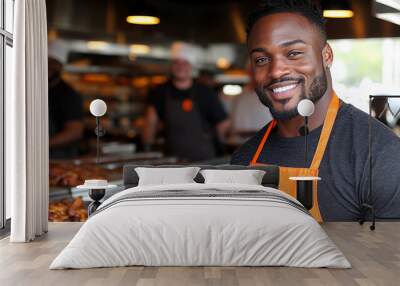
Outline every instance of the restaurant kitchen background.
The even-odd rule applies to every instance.
[[[245,21],[248,12],[258,5],[259,1],[189,0],[150,1],[94,0],[47,0],[49,55],[58,58],[63,65],[61,77],[81,97],[83,134],[74,142],[78,151],[72,156],[50,158],[50,198],[49,221],[83,221],[87,219],[86,207],[89,201],[86,191],[75,188],[89,178],[103,178],[114,184],[121,184],[123,165],[128,163],[142,165],[159,165],[199,163],[206,164],[228,164],[231,153],[249,137],[268,122],[271,117],[268,110],[261,105],[252,89],[247,60]],[[327,18],[328,37],[335,56],[332,71],[335,89],[340,98],[368,112],[369,94],[400,94],[400,1],[395,1],[399,6],[389,7],[382,1],[355,0],[330,2],[346,2],[353,14],[347,18]],[[213,90],[217,95],[229,118],[230,126],[226,136],[220,140],[220,151],[216,157],[200,162],[193,162],[165,153],[165,139],[161,126],[153,145],[147,146],[142,139],[145,123],[146,106],[150,90],[167,81],[170,73],[171,47],[176,42],[184,43],[195,60],[192,65],[194,80]],[[95,99],[103,99],[107,105],[107,113],[99,120],[106,134],[100,139],[100,159],[96,162],[96,119],[89,111],[90,103]],[[399,134],[398,118],[381,108],[376,114],[379,119]],[[145,15],[153,17],[134,23],[134,15]],[[74,104],[65,104],[65,108],[74,113]],[[386,102],[377,102],[375,106],[385,106]],[[107,191],[107,197],[119,189]],[[329,1],[323,1],[324,8],[329,6]]]

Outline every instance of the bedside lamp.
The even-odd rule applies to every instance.
[[[88,212],[89,216],[96,211],[96,209],[101,205],[100,201],[105,195],[106,189],[117,187],[114,185],[109,185],[107,180],[101,179],[90,179],[85,181],[83,185],[77,186],[78,189],[85,189],[89,190],[88,194],[93,201],[88,208]],[[90,108],[90,112],[96,119],[96,124],[95,133],[97,137],[97,146],[96,163],[99,164],[100,148],[100,137],[105,135],[105,130],[101,127],[99,119],[106,113],[107,109],[106,103],[103,100],[98,99],[91,101]]]
[[[298,176],[296,177],[291,177],[288,179],[295,181],[297,186],[296,193],[296,197],[298,201],[302,203],[307,210],[311,210],[313,206],[313,182],[321,179],[320,177],[304,176],[305,177]],[[314,103],[308,99],[304,99],[299,102],[297,109],[300,116],[304,117],[304,126],[300,128],[299,133],[305,137],[305,166],[307,165],[308,149],[308,143],[307,139],[309,131],[308,128],[308,118],[314,113],[315,109]]]
[[[90,107],[90,111],[93,116],[95,116],[96,120],[96,124],[95,133],[97,137],[97,148],[96,159],[96,163],[99,163],[100,147],[100,137],[104,136],[105,134],[105,130],[101,127],[99,119],[101,117],[105,114],[107,110],[107,106],[105,102],[104,101],[99,99],[96,99],[91,102]]]

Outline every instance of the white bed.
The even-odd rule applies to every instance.
[[[135,265],[158,266],[276,266],[350,268],[350,264],[341,252],[330,239],[317,222],[300,207],[297,201],[276,189],[261,186],[232,184],[192,184],[182,184],[134,187],[121,192],[106,200],[99,208],[96,214],[87,221],[68,245],[51,264],[50,269],[108,267]],[[155,193],[163,194],[176,191],[173,197],[153,197]],[[260,197],[252,196],[252,192],[263,191]],[[192,191],[203,195],[198,197],[189,195]],[[217,192],[229,194],[225,196],[213,195]]]

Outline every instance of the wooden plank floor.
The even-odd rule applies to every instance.
[[[165,286],[195,285],[204,286],[208,285],[247,286],[276,285],[359,285],[363,286],[378,285],[387,286],[400,284],[400,222],[382,222],[377,225],[376,231],[372,232],[368,229],[368,225],[360,226],[356,223],[328,223],[323,226],[330,236],[344,253],[352,264],[353,268],[348,270],[332,269],[311,269],[280,267],[132,267],[77,270],[48,270],[50,263],[73,236],[80,227],[81,223],[50,223],[48,234],[29,244],[11,244],[7,238],[0,241],[0,286],[8,286],[27,285],[31,286],[42,285],[70,286],[107,285]]]

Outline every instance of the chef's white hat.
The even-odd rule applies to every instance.
[[[56,60],[63,64],[67,63],[68,53],[68,48],[66,42],[63,40],[58,39],[56,40],[52,40],[48,45],[48,57]]]
[[[171,58],[172,60],[181,59],[188,61],[191,65],[196,66],[200,61],[201,53],[201,49],[196,47],[196,46],[186,43],[182,42],[174,42],[171,47]]]

